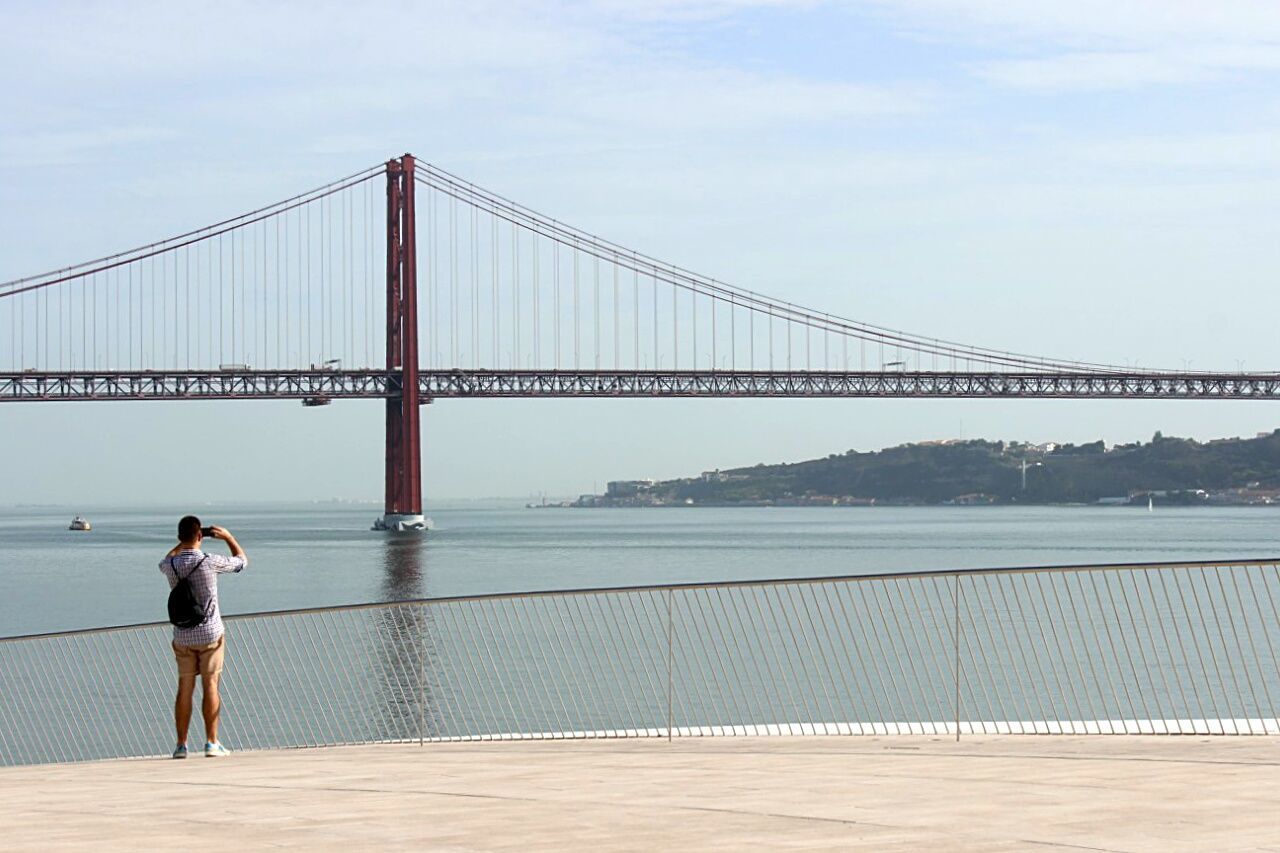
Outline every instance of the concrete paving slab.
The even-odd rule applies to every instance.
[[[1038,850],[1280,850],[1280,738],[1006,736],[968,738],[808,737],[563,741],[345,747],[236,754],[226,759],[130,760],[0,770],[0,845],[6,849],[117,850],[183,846],[325,850],[392,849],[551,851],[568,850],[921,850],[991,851]]]

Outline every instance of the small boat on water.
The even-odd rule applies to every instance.
[[[74,531],[92,531],[92,526],[90,522],[82,517],[78,515],[73,518],[68,529]]]

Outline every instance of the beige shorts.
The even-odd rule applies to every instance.
[[[225,634],[213,643],[197,646],[181,646],[175,643],[172,645],[180,677],[200,675],[204,679],[220,674],[223,667],[225,644]]]

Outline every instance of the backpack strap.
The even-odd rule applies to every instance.
[[[208,555],[202,555],[201,560],[196,563],[188,572],[186,576],[179,576],[175,561],[177,555],[170,558],[171,568],[178,580],[184,580],[190,577],[203,563],[207,559]]]

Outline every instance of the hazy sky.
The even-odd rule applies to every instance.
[[[0,3],[0,280],[45,270],[200,226],[407,151],[593,233],[747,288],[870,322],[1018,351],[1146,366],[1280,369],[1275,349],[1280,263],[1280,6],[1272,2],[921,0],[842,2],[363,3]],[[612,478],[674,475],[946,436],[1125,441],[1152,435],[1246,435],[1280,426],[1280,409],[1265,403],[862,401],[441,401],[423,410],[427,498],[579,493]],[[382,404],[368,401],[305,410],[295,402],[10,404],[0,406],[0,503],[379,497],[382,477]]]

